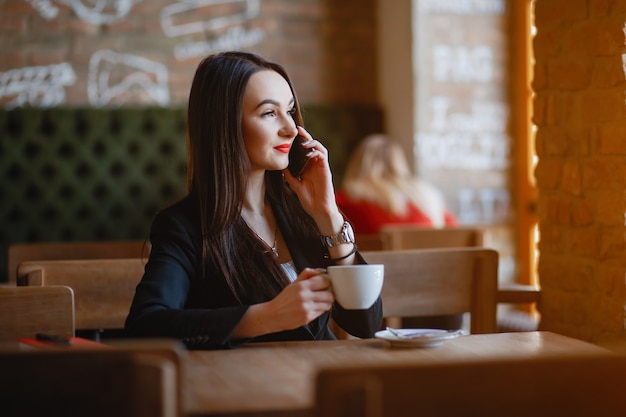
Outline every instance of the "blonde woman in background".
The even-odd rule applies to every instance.
[[[440,227],[457,225],[457,219],[446,207],[442,193],[436,188],[415,176],[410,169],[402,148],[387,136],[382,134],[373,134],[364,138],[350,157],[341,188],[336,192],[336,200],[339,207],[351,222],[356,234],[378,234],[381,227],[387,224],[407,224]]]
[[[384,224],[408,224],[429,227],[457,226],[457,219],[447,209],[441,192],[433,186],[418,178],[412,173],[402,148],[387,136],[382,134],[373,134],[366,137],[357,147],[349,160],[341,188],[336,193],[337,205],[351,223],[356,234],[377,234]],[[442,315],[444,316],[406,317],[402,319],[402,326],[408,328],[435,328],[451,330],[461,329],[463,322],[463,315]]]

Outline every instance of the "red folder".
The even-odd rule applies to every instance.
[[[38,348],[45,349],[110,349],[113,347],[102,343],[79,337],[73,337],[66,339],[70,343],[61,343],[53,341],[44,340],[40,340],[36,338],[19,338],[17,342]]]

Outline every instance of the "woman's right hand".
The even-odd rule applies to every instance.
[[[293,329],[307,324],[317,318],[325,312],[330,310],[334,301],[334,295],[330,290],[330,281],[325,275],[325,269],[317,269],[305,268],[294,282],[286,287],[272,300],[267,304],[270,304],[274,321],[284,330]]]
[[[294,329],[306,325],[327,311],[331,310],[334,300],[334,296],[330,289],[330,282],[324,274],[324,269],[305,268],[294,282],[285,287],[275,298],[267,302],[251,306],[243,317],[232,336],[238,338],[247,338],[275,332]]]

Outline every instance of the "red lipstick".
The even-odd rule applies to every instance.
[[[273,148],[275,149],[282,153],[288,154],[291,146],[290,144],[283,144],[285,145],[280,145]]]

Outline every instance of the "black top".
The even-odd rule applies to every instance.
[[[301,340],[322,340],[335,338],[327,325],[331,314],[325,313],[307,325],[296,329],[269,334],[251,339],[233,339],[231,335],[249,306],[240,304],[229,289],[224,276],[216,273],[201,278],[201,260],[202,246],[199,210],[195,197],[189,196],[161,211],[154,219],[151,230],[151,251],[144,275],[136,290],[131,309],[126,321],[126,333],[132,337],[170,337],[179,339],[190,348],[201,349],[231,348],[246,342]],[[307,267],[327,267],[328,263],[320,239],[305,238],[295,235],[280,207],[272,205],[277,223],[298,272]],[[332,310],[332,316],[339,326],[352,335],[363,338],[370,337],[380,328],[382,321],[382,302],[380,297],[371,308],[364,310],[345,310],[335,303]],[[241,260],[241,266],[245,268],[246,258]],[[360,262],[365,263],[361,256],[357,254]]]

